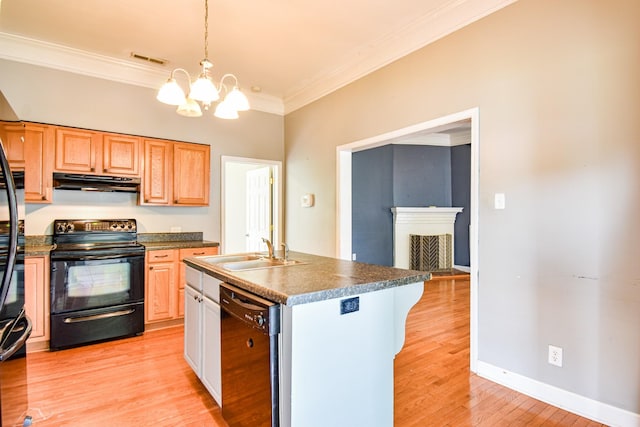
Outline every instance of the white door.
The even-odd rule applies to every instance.
[[[246,223],[247,227],[246,238],[246,250],[249,252],[265,250],[266,246],[262,241],[263,237],[273,242],[272,229],[273,220],[272,215],[273,179],[271,169],[269,166],[248,171],[246,178]]]

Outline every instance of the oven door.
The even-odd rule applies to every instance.
[[[52,254],[51,261],[51,313],[55,314],[140,302],[144,301],[144,252],[135,255],[129,254],[91,255],[87,254],[75,257],[62,257]]]

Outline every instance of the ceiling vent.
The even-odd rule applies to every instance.
[[[164,65],[169,61],[167,61],[163,59],[155,58],[140,54],[139,53],[131,52],[130,56],[133,58],[143,61],[149,62],[160,65]]]

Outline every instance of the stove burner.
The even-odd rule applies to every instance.
[[[104,254],[106,250],[115,253],[120,250],[124,250],[128,252],[144,251],[144,247],[137,243],[137,224],[135,219],[107,219],[97,220],[93,219],[79,220],[70,220],[55,220],[53,227],[53,241],[54,247],[53,252],[56,257],[62,256],[62,252],[66,252],[64,256],[73,256],[70,252],[78,252],[78,256],[85,256],[80,254],[99,250]]]

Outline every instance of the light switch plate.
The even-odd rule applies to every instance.
[[[506,198],[504,193],[495,193],[494,200],[494,208],[497,209],[505,209],[506,203]]]
[[[313,207],[314,205],[314,198],[315,200],[314,194],[313,194],[307,193],[309,194],[304,194],[301,198],[301,207]]]

